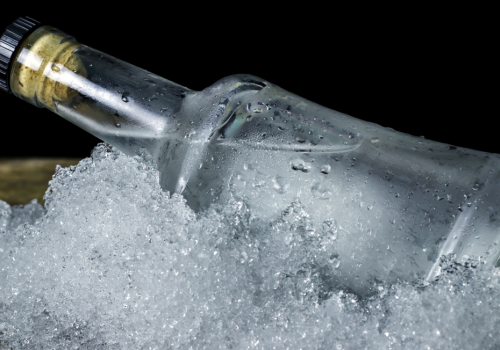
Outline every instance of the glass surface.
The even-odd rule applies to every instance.
[[[498,258],[498,155],[454,147],[408,135],[345,115],[301,98],[257,77],[241,75],[227,77],[200,92],[193,91],[79,43],[58,30],[43,27],[29,38],[19,55],[12,82],[32,76],[34,83],[16,87],[15,94],[38,106],[43,106],[132,156],[144,147],[154,156],[159,168],[162,188],[173,193],[182,193],[192,208],[198,211],[208,209],[212,203],[226,203],[235,199],[249,206],[258,220],[279,223],[282,215],[293,208],[304,208],[319,230],[309,230],[306,222],[302,222],[304,240],[311,235],[336,236],[337,251],[332,258],[343,262],[333,273],[342,287],[360,294],[371,293],[375,280],[387,281],[432,279],[439,271],[439,257],[454,252],[459,259],[469,256],[481,257],[490,264],[495,264]]]

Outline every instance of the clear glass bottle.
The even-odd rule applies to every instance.
[[[236,75],[224,78],[202,91],[194,91],[79,43],[72,37],[52,27],[40,26],[21,42],[13,54],[9,75],[10,91],[35,106],[48,109],[130,155],[144,147],[153,155],[159,167],[162,188],[173,193],[182,193],[195,211],[206,209],[213,203],[226,203],[232,200],[244,201],[260,220],[277,221],[290,204],[299,202],[317,229],[316,234],[336,234],[338,259],[343,263],[337,267],[338,285],[360,294],[370,293],[376,280],[391,282],[398,280],[430,280],[439,273],[439,257],[453,252],[458,258],[481,257],[487,264],[496,264],[499,259],[500,192],[499,169],[500,157],[496,155],[448,145],[408,135],[331,110],[299,97],[257,77],[246,75]]]

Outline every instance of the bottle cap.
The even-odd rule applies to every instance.
[[[41,23],[29,17],[20,17],[8,26],[0,38],[0,89],[5,91],[11,93],[9,80],[11,64],[15,56],[16,50],[20,45],[24,38],[28,37],[32,32],[41,26]]]

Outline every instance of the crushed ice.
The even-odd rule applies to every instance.
[[[456,262],[452,256],[442,258],[443,273],[436,282],[426,286],[406,284],[388,285],[380,281],[377,294],[362,299],[335,286],[335,269],[342,263],[335,254],[335,239],[338,229],[334,220],[315,228],[299,202],[291,203],[280,219],[273,222],[261,222],[243,202],[236,202],[198,214],[192,212],[181,197],[162,192],[158,183],[158,173],[147,155],[131,158],[102,143],[76,167],[58,168],[46,194],[46,208],[34,202],[22,207],[11,207],[0,200],[0,349],[387,349],[497,349],[500,343],[500,276],[498,271],[475,260]]]

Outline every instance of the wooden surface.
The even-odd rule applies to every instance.
[[[35,198],[37,198],[39,203],[44,203],[43,197],[48,187],[48,183],[52,178],[52,176],[55,172],[56,165],[60,165],[64,167],[77,164],[81,160],[77,158],[35,158],[33,159],[0,159],[0,199],[12,205],[25,204]]]

